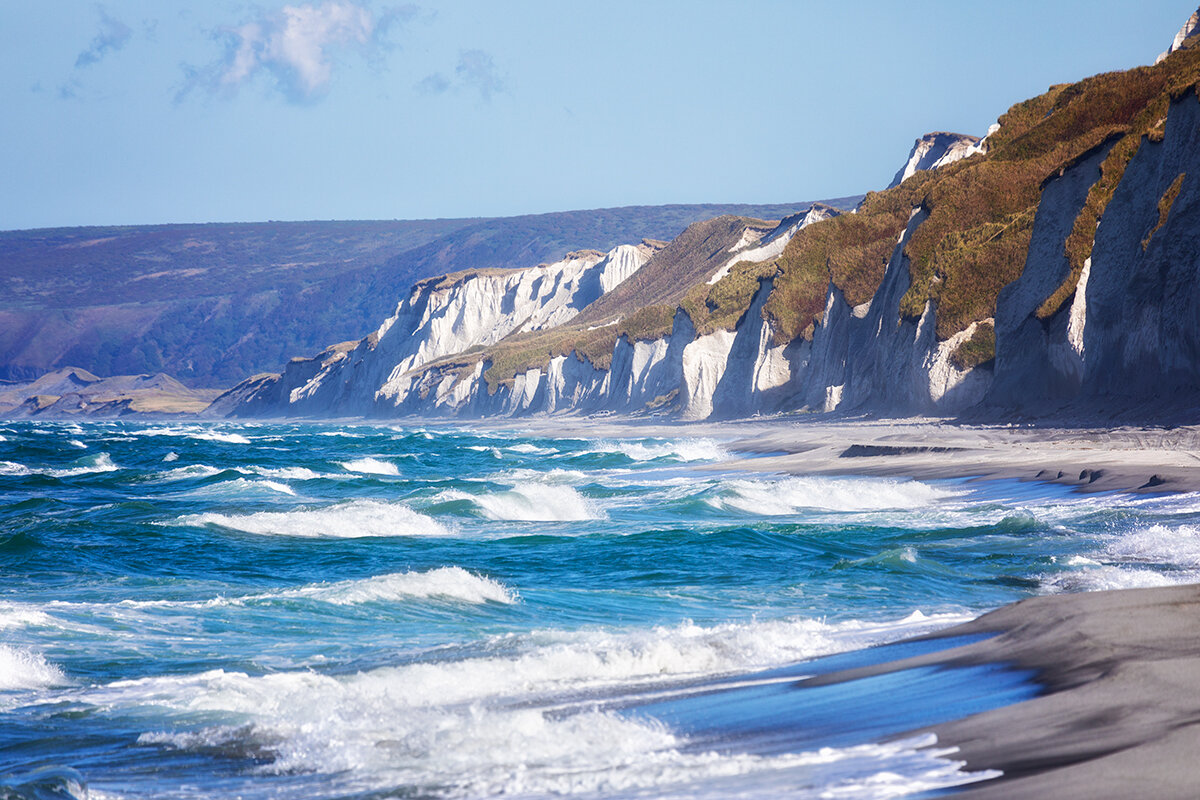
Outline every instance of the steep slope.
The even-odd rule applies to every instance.
[[[109,227],[0,232],[0,380],[28,380],[60,367],[76,364],[100,375],[170,371],[187,384],[197,386],[228,385],[250,373],[278,365],[296,353],[313,351],[333,341],[357,338],[391,312],[397,296],[418,280],[468,266],[472,268],[514,268],[559,259],[570,251],[591,247],[606,251],[619,244],[649,238],[671,239],[692,222],[723,213],[770,215],[790,213],[801,205],[686,205],[605,209],[493,219],[357,222],[306,222]],[[854,204],[858,197],[831,202]]]
[[[1014,105],[982,139],[942,133],[920,138],[891,188],[867,195],[851,215],[820,209],[776,223],[726,216],[691,225],[630,278],[568,321],[538,331],[513,325],[492,340],[457,341],[421,362],[398,362],[383,403],[363,406],[361,391],[327,407],[379,414],[668,413],[691,419],[802,409],[896,414],[957,412],[971,407],[1042,414],[1067,407],[1100,411],[1176,407],[1193,414],[1200,385],[1200,221],[1196,195],[1200,153],[1200,51],[1187,26],[1171,52],[1155,66],[1098,75]],[[235,413],[290,413],[282,398],[295,396],[304,375],[286,375],[277,386],[258,378],[264,402],[235,405]],[[322,364],[347,357],[330,350]]]

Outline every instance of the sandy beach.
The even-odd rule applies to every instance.
[[[938,638],[987,632],[997,635],[974,644],[854,671],[824,675],[802,684],[816,686],[923,666],[1001,664],[1032,671],[1043,692],[1039,697],[934,727],[940,746],[957,746],[969,770],[1002,770],[1003,777],[966,787],[966,795],[979,800],[1033,798],[1196,798],[1200,792],[1200,639],[1200,585],[1039,596],[997,610],[939,634]],[[1072,485],[1084,492],[1116,491],[1143,492],[1200,490],[1200,428],[1079,428],[973,425],[921,419],[799,422],[769,421],[665,425],[583,420],[523,421],[512,426],[545,431],[561,436],[709,436],[723,439],[738,456],[712,468],[795,474],[852,474],[932,479],[959,478],[1043,481]]]
[[[969,623],[939,633],[935,638],[984,633],[997,634],[983,641],[914,658],[813,678],[800,685],[820,686],[918,667],[1002,664],[1034,672],[1044,694],[1032,699],[934,727],[940,746],[956,746],[970,770],[998,769],[1003,777],[967,787],[966,795],[979,800],[1033,798],[1195,798],[1200,787],[1200,702],[1200,638],[1195,635],[1200,614],[1200,585],[1098,592],[1032,598],[988,613]]]
[[[1022,424],[985,425],[930,418],[795,421],[786,419],[668,424],[646,421],[568,418],[489,421],[480,427],[533,431],[544,435],[585,438],[642,436],[711,437],[724,441],[736,457],[713,465],[712,469],[794,474],[893,476],[928,480],[961,478],[1042,481],[1071,485],[1085,492],[1122,491],[1156,492],[1200,490],[1200,427],[1060,427]]]

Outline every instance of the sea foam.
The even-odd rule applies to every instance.
[[[0,645],[0,691],[24,690],[63,685],[67,682],[61,670],[39,654],[23,649],[6,645]]]
[[[345,773],[378,785],[450,788],[453,795],[488,796],[503,794],[545,795],[652,791],[655,796],[690,796],[700,790],[715,798],[747,789],[746,776],[767,780],[791,770],[777,792],[803,778],[814,794],[854,786],[857,792],[827,796],[886,797],[905,791],[953,785],[970,780],[953,763],[933,760],[945,753],[925,750],[934,740],[839,748],[769,757],[690,750],[686,739],[653,720],[619,715],[579,695],[598,688],[624,686],[635,691],[703,673],[728,673],[854,647],[965,620],[916,616],[880,626],[851,623],[832,625],[813,620],[784,620],[703,627],[690,624],[621,633],[551,631],[495,638],[494,648],[515,653],[436,663],[419,663],[336,676],[304,671],[253,676],[219,669],[190,676],[168,676],[125,681],[75,693],[76,701],[138,713],[142,707],[168,711],[177,727],[147,731],[139,741],[187,750],[272,753],[267,772]]]
[[[447,490],[438,496],[438,500],[465,500],[473,504],[484,517],[497,521],[576,521],[604,519],[603,511],[593,502],[568,485],[556,485],[528,482],[519,484],[510,490],[477,495],[455,490]]]
[[[516,593],[497,581],[470,572],[460,567],[443,567],[424,572],[409,572],[388,574],[369,578],[311,585],[264,596],[258,596],[246,599],[300,598],[317,600],[336,605],[400,602],[415,599],[430,599],[477,604],[492,602],[508,604],[516,602]]]
[[[283,512],[267,511],[242,515],[217,513],[213,512],[182,516],[176,520],[176,524],[198,526],[211,525],[253,534],[291,536],[313,538],[349,538],[403,536],[450,536],[450,531],[438,522],[400,503],[388,503],[370,500],[355,500],[323,508],[304,508]]]
[[[347,471],[365,474],[396,476],[400,474],[398,467],[392,463],[370,457],[366,457],[338,463]]]
[[[776,480],[737,479],[726,481],[715,496],[708,498],[708,502],[715,508],[768,516],[793,514],[804,509],[843,512],[894,510],[919,508],[953,496],[954,492],[916,481],[878,478],[843,478],[814,476]]]

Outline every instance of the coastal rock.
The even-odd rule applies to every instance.
[[[920,170],[937,169],[974,154],[983,152],[980,137],[946,132],[932,132],[916,140],[905,164],[896,174],[888,188],[897,186]]]

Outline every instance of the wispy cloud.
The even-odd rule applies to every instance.
[[[76,69],[86,67],[98,62],[111,52],[119,51],[127,44],[133,33],[132,29],[122,21],[111,16],[101,4],[95,6],[100,16],[100,30],[93,39],[88,47],[78,55],[75,64]]]
[[[505,83],[490,53],[479,49],[471,49],[460,52],[453,79],[440,72],[430,74],[416,84],[418,90],[433,94],[441,94],[455,88],[476,90],[483,101],[490,101],[493,95],[504,92],[506,88]]]
[[[477,90],[483,100],[489,101],[493,94],[504,91],[504,84],[498,72],[491,55],[483,50],[473,49],[460,52],[458,64],[455,71],[461,81],[466,85]]]
[[[341,0],[327,0],[318,4],[287,5],[237,26],[223,28],[215,35],[227,45],[222,58],[205,68],[185,67],[185,85],[176,99],[180,99],[200,84],[213,91],[233,92],[264,74],[272,78],[276,87],[290,99],[301,102],[314,100],[325,94],[330,87],[336,56],[340,51],[357,50],[369,59],[384,46],[384,34],[396,23],[415,13],[411,7],[392,8],[377,16],[363,4]]]

